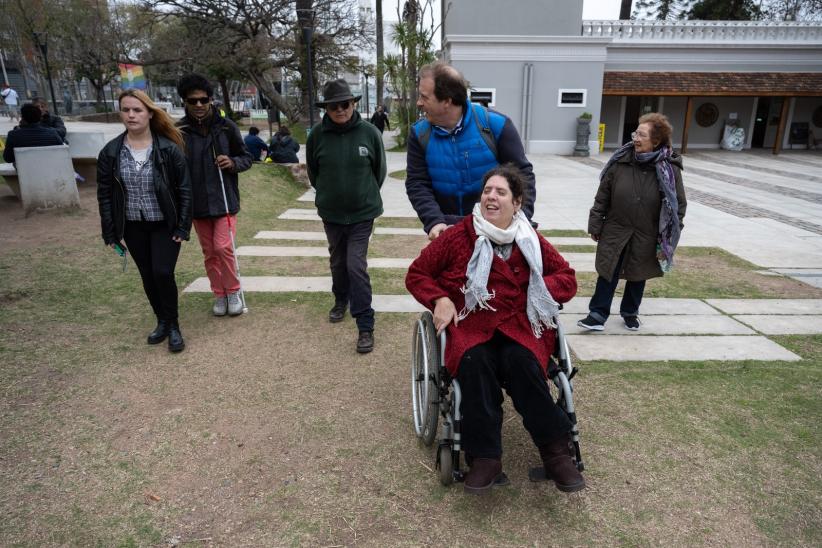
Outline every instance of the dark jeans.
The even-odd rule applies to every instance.
[[[349,303],[351,316],[355,319],[359,331],[374,331],[374,311],[372,307],[372,291],[367,268],[367,256],[369,240],[373,226],[373,219],[348,225],[323,222],[329,246],[332,281],[332,290],[336,303]]]
[[[619,282],[619,275],[626,251],[623,249],[610,282],[599,275],[597,281],[595,291],[589,303],[589,312],[591,316],[602,323],[606,322],[610,314],[611,306],[616,288]],[[625,317],[633,317],[637,316],[644,292],[645,282],[646,281],[626,281],[623,296],[620,307],[620,316]]]
[[[178,317],[178,295],[174,272],[181,245],[172,240],[172,235],[164,221],[155,222],[143,221],[126,221],[124,232],[125,243],[140,273],[146,295],[158,320],[176,321]]]
[[[502,403],[504,398],[501,389],[505,388],[517,411],[522,417],[524,426],[538,447],[554,440],[570,431],[571,423],[564,411],[555,404],[548,389],[541,367],[532,353],[524,347],[497,332],[491,340],[468,350],[461,359],[457,377],[462,391],[461,411],[462,415],[461,429],[463,449],[474,458],[500,458],[502,454],[501,431],[503,416]]]

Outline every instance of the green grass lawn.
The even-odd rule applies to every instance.
[[[186,546],[382,545],[628,545],[819,546],[822,542],[822,431],[822,336],[771,337],[803,358],[801,362],[581,362],[575,390],[589,489],[569,497],[549,485],[528,483],[527,470],[538,457],[514,410],[507,404],[503,429],[505,468],[513,484],[482,498],[465,496],[459,486],[441,487],[433,471],[433,451],[419,445],[412,431],[408,384],[411,315],[378,314],[375,353],[360,357],[353,350],[357,332],[351,320],[332,325],[325,320],[332,298],[321,293],[248,294],[250,313],[236,319],[210,317],[210,295],[184,293],[180,299],[181,323],[188,347],[180,356],[144,343],[153,321],[133,264],[122,274],[118,258],[101,244],[93,189],[83,189],[80,213],[49,212],[24,219],[4,200],[0,205],[0,366],[0,544],[7,546],[161,546],[173,541]],[[758,275],[754,266],[717,249],[681,248],[675,273],[648,283],[648,296],[819,297],[819,292],[796,281]],[[276,219],[305,191],[278,165],[257,165],[241,178],[242,206],[237,245],[276,245],[252,240],[258,230],[322,230],[318,223]],[[244,274],[328,274],[324,259],[242,258]],[[183,247],[176,273],[180,289],[204,274],[200,250],[194,235]],[[408,256],[424,244],[424,237],[373,236],[374,256]],[[403,270],[373,270],[372,278],[376,292],[402,292]],[[580,273],[581,294],[591,294],[593,276]],[[381,226],[419,226],[419,222],[378,220]],[[550,231],[550,236],[581,236],[578,232]],[[48,236],[26,239],[39,230]]]

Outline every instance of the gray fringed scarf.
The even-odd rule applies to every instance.
[[[467,281],[462,290],[465,296],[465,306],[459,314],[459,319],[464,319],[471,312],[478,308],[496,311],[488,302],[496,296],[493,291],[489,292],[487,286],[494,254],[491,241],[497,244],[516,243],[525,258],[530,269],[530,275],[527,296],[527,314],[535,336],[540,338],[545,328],[556,328],[556,318],[559,312],[558,303],[553,299],[544,282],[542,259],[538,238],[530,223],[520,210],[516,213],[510,226],[506,229],[500,229],[482,218],[480,204],[476,203],[473,212],[473,225],[478,237],[466,270]]]
[[[634,142],[628,142],[616,151],[609,160],[601,172],[599,180],[602,180],[611,165],[629,153],[633,153],[638,163],[642,164],[653,163],[656,171],[658,185],[663,196],[660,211],[657,241],[657,258],[663,272],[669,272],[673,267],[673,256],[679,241],[681,232],[678,214],[678,201],[676,193],[676,183],[674,171],[670,161],[673,152],[671,148],[666,146],[648,153],[634,153]]]

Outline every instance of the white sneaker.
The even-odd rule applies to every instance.
[[[222,316],[226,315],[227,311],[227,301],[226,297],[216,297],[212,309],[213,315],[218,316]]]
[[[239,315],[243,313],[243,303],[239,292],[229,293],[227,297],[227,306],[228,314],[233,316]]]

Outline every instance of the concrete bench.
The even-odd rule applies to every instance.
[[[96,167],[98,155],[105,145],[106,141],[105,136],[103,132],[68,132],[65,139],[69,142],[70,156],[75,170],[87,183],[96,184]]]
[[[15,148],[15,161],[19,182],[19,194],[26,216],[39,209],[50,209],[62,207],[80,207],[79,193],[76,185],[72,163],[68,146],[63,145],[57,146]]]
[[[8,164],[4,163],[0,165],[0,175],[5,181],[19,200],[20,196],[20,191],[19,180],[16,169],[13,164]]]

